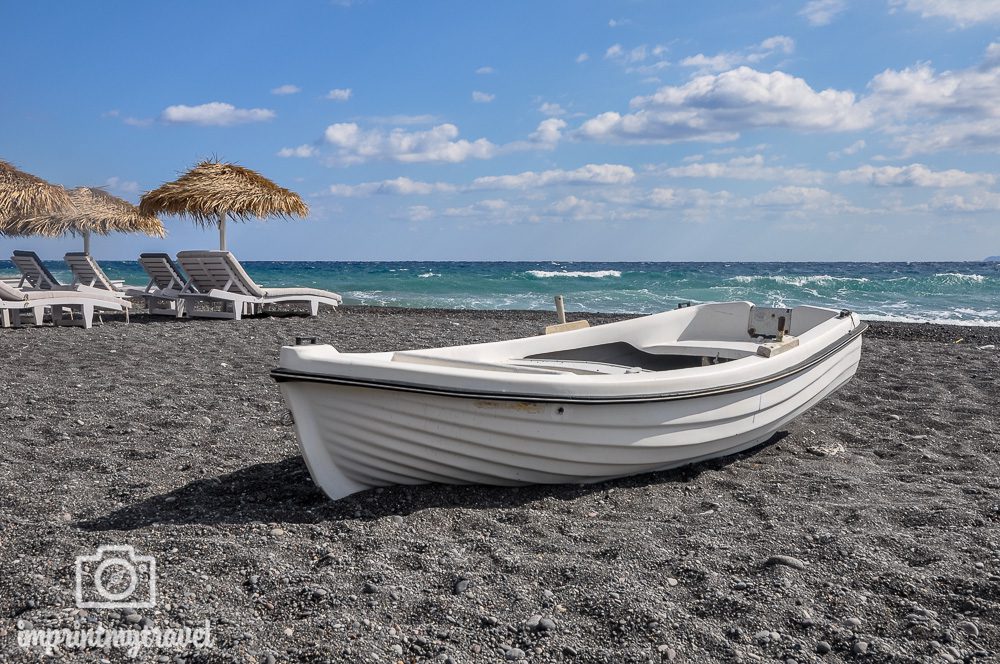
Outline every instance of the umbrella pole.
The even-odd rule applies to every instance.
[[[83,234],[83,250],[85,254],[90,255],[90,241],[91,235],[89,231],[85,231]]]
[[[219,212],[219,230],[220,246],[220,250],[225,251],[226,249],[226,212]]]

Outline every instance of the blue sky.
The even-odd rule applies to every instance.
[[[229,247],[245,259],[369,260],[976,260],[1000,250],[1000,0],[566,1],[528,2],[250,1],[228,2],[45,2],[0,4],[5,35],[0,50],[0,158],[61,185],[101,185],[131,201],[208,156],[241,163],[300,193],[312,208],[308,220],[255,222],[230,227]],[[93,240],[98,258],[132,259],[141,251],[215,247],[216,237],[183,219],[167,218],[167,240],[119,236]],[[68,240],[0,239],[5,248],[30,248],[54,259],[80,242]]]

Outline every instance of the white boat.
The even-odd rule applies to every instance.
[[[788,422],[845,384],[855,374],[861,355],[862,333],[867,326],[854,313],[807,306],[791,309],[759,308],[746,301],[691,306],[655,315],[563,333],[491,343],[422,350],[372,353],[340,353],[330,345],[306,344],[283,347],[279,367],[272,372],[293,415],[301,450],[315,483],[333,500],[377,486],[439,482],[517,485],[533,483],[587,483],[675,467],[744,450],[765,441]]]

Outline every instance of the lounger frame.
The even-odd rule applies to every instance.
[[[187,315],[186,301],[179,296],[188,281],[169,255],[165,253],[142,253],[139,258],[139,262],[151,279],[143,289],[130,288],[125,292],[128,296],[142,299],[145,303],[149,314],[171,316],[179,318]],[[167,306],[161,306],[165,301]]]
[[[17,284],[17,288],[28,287],[41,290],[60,289],[67,287],[57,280],[43,263],[38,255],[34,251],[14,250],[11,260],[21,273],[21,277]]]
[[[0,327],[21,327],[25,314],[30,314],[35,325],[43,325],[46,309],[50,310],[51,320],[54,325],[75,325],[88,329],[92,327],[95,312],[101,322],[100,311],[121,312],[125,314],[125,322],[129,323],[129,310],[131,305],[126,301],[112,296],[89,291],[65,290],[25,291],[0,283]]]
[[[314,289],[272,289],[268,290],[258,285],[251,279],[237,259],[229,251],[186,251],[177,253],[178,262],[189,278],[179,296],[190,302],[187,312],[189,316],[221,318],[240,320],[244,316],[263,312],[268,305],[283,303],[302,303],[308,305],[310,316],[317,316],[321,303],[336,308],[343,299],[336,293]],[[193,305],[199,302],[221,303],[222,311],[199,309]]]

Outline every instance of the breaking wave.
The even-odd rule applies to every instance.
[[[968,274],[948,272],[949,273],[938,273],[933,276],[943,279],[947,283],[960,283],[964,282],[973,283],[981,283],[985,281],[986,277],[978,274]]]
[[[539,278],[566,277],[591,278],[621,277],[621,271],[615,270],[579,271],[555,271],[529,270],[526,274]]]
[[[825,275],[791,276],[789,275],[740,275],[728,278],[725,281],[734,281],[740,283],[751,283],[764,281],[801,287],[808,284],[821,285],[843,282],[866,283],[870,281],[867,277],[840,277]]]

